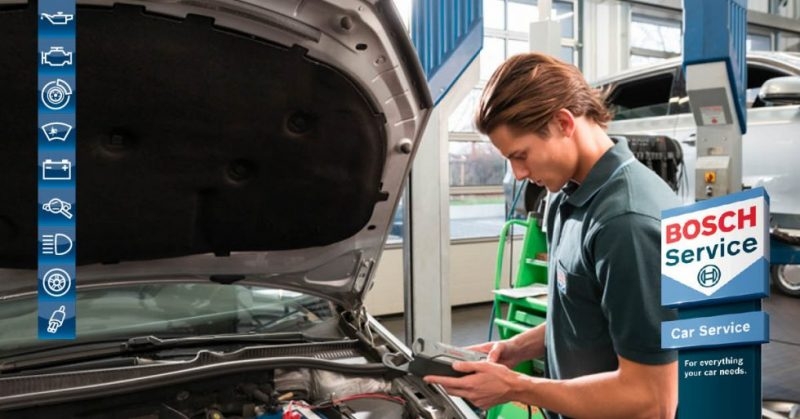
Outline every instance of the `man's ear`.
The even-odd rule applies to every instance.
[[[554,116],[554,120],[559,131],[562,136],[566,137],[571,137],[575,130],[575,117],[569,110],[562,108],[557,111]]]

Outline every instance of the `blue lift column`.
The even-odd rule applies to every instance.
[[[746,117],[745,94],[747,74],[746,57],[746,0],[706,0],[702,1],[684,0],[684,49],[683,62],[687,83],[687,91],[697,129],[697,154],[695,196],[697,201],[737,192],[742,189],[742,136],[746,131]]]
[[[678,350],[678,418],[683,419],[718,418],[761,418],[761,345],[769,340],[769,316],[761,310],[761,298],[768,296],[769,242],[769,199],[763,187],[742,191],[742,136],[746,130],[746,0],[684,0],[684,67],[689,98],[697,128],[696,204],[662,211],[662,305],[677,309],[679,319],[662,323],[661,346]]]

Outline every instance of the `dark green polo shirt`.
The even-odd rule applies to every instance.
[[[549,246],[549,299],[546,334],[547,364],[550,378],[565,379],[618,369],[617,354],[629,360],[645,364],[664,364],[678,359],[675,351],[665,351],[660,349],[660,325],[662,321],[675,319],[674,311],[662,309],[660,298],[660,215],[662,210],[682,205],[675,193],[653,172],[634,158],[624,139],[619,139],[597,162],[582,184],[570,183],[552,199],[547,221]]]

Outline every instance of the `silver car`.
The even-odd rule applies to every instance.
[[[45,210],[74,215],[77,220],[77,339],[70,341],[37,340],[37,276],[36,99],[36,46],[37,2],[10,0],[1,7],[0,79],[7,81],[0,104],[0,181],[4,193],[0,210],[0,417],[163,418],[348,417],[371,418],[477,418],[476,412],[465,403],[403,371],[413,353],[372,318],[362,305],[372,283],[402,187],[432,106],[422,69],[391,0],[179,1],[78,1],[77,26],[77,204],[69,208],[56,201],[45,203]],[[52,314],[53,329],[65,322],[63,309]]]
[[[800,169],[796,159],[800,152],[800,142],[794,136],[800,127],[800,54],[775,52],[754,52],[747,55],[747,132],[743,138],[743,186],[748,187],[764,186],[770,195],[770,207],[773,226],[790,230],[800,229]],[[609,133],[625,135],[651,135],[671,137],[680,143],[685,166],[679,192],[686,203],[694,202],[695,193],[696,127],[690,109],[681,60],[673,59],[648,67],[633,69],[607,79],[597,81],[594,85],[610,90],[609,102],[615,113],[614,121],[609,126]],[[781,290],[790,295],[800,296],[800,269],[793,265],[773,266],[773,278]]]

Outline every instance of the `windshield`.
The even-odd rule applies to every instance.
[[[138,284],[77,291],[77,341],[88,341],[120,339],[148,335],[167,337],[257,332],[301,331],[333,316],[334,311],[331,303],[321,298],[290,291],[260,287],[206,283],[158,283],[154,284]],[[23,350],[41,346],[42,342],[37,337],[37,299],[33,296],[3,302],[0,306],[0,357]]]

